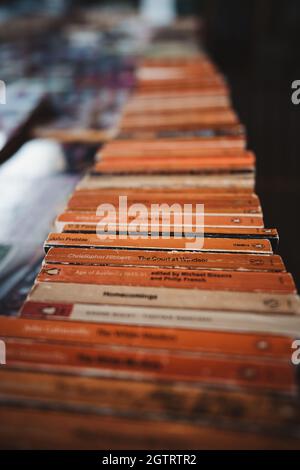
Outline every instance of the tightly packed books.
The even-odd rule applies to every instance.
[[[255,155],[247,149],[245,131],[231,105],[227,82],[204,52],[182,55],[183,43],[180,54],[146,54],[137,67],[135,90],[122,110],[117,137],[98,150],[93,168],[80,182],[45,243],[45,258],[42,268],[18,318],[0,318],[1,336],[6,345],[7,366],[0,370],[1,423],[1,444],[20,447],[140,449],[263,448],[297,448],[300,436],[297,361],[292,361],[293,344],[300,334],[299,300],[293,279],[276,251],[278,240],[276,228],[265,228],[260,200],[255,193]],[[192,211],[196,204],[204,208],[200,213]],[[152,207],[158,208],[153,219]]]

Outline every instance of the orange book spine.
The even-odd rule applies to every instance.
[[[237,117],[231,108],[214,111],[209,109],[203,110],[200,114],[193,110],[188,110],[183,114],[174,114],[170,116],[164,116],[158,113],[139,116],[124,114],[122,117],[122,124],[131,125],[137,124],[137,128],[149,127],[153,126],[155,128],[162,128],[171,124],[181,124],[184,128],[186,125],[198,123],[203,124],[212,123],[213,125],[221,123],[228,124],[234,124],[239,122]]]
[[[232,216],[236,217],[248,215],[261,216],[262,212],[261,207],[256,205],[250,206],[237,206],[233,205],[204,203],[206,202],[199,200],[192,203],[183,203],[179,202],[180,207],[184,207],[183,204],[193,204],[196,209],[196,204],[204,204],[204,220],[208,224],[214,223],[214,219],[211,217],[220,217],[215,221],[216,227],[219,223],[223,223],[227,225],[232,223]],[[96,212],[99,206],[104,203],[110,203],[106,198],[99,202],[87,199],[75,198],[76,197],[70,199],[66,209],[71,211],[86,212]],[[151,204],[157,204],[145,201],[140,203],[144,204],[147,210],[151,211]],[[263,220],[262,217],[254,220],[256,224],[263,224]],[[178,204],[174,201],[169,203],[169,205]],[[136,203],[127,201],[130,205]],[[133,220],[133,217],[128,217],[129,220]],[[230,219],[224,218],[231,215]],[[245,224],[248,220],[243,219]],[[116,201],[116,206],[119,204]],[[163,218],[160,215],[160,220]],[[159,205],[162,204],[160,201]],[[194,212],[196,212],[195,208]]]
[[[147,208],[151,208],[151,204],[156,204],[161,205],[166,203],[173,207],[173,204],[180,204],[181,208],[186,204],[190,204],[194,205],[199,204],[204,204],[206,214],[213,213],[232,213],[236,214],[241,213],[250,214],[261,213],[261,208],[259,202],[254,199],[238,199],[237,197],[230,199],[215,198],[215,199],[200,196],[196,198],[186,198],[180,194],[175,197],[170,198],[165,196],[161,198],[157,197],[146,197],[140,194],[136,197],[129,197],[125,195],[125,197],[121,190],[119,195],[114,196],[102,194],[100,195],[74,193],[68,201],[68,210],[77,211],[96,211],[99,205],[105,203],[114,204],[117,208],[120,201],[120,197],[127,198],[126,201],[127,206],[138,203],[144,204]]]
[[[45,245],[46,249],[51,246],[61,246],[65,247],[70,246],[95,247],[129,248],[161,250],[180,250],[196,252],[210,251],[221,252],[234,252],[241,253],[245,252],[256,253],[272,254],[272,249],[269,240],[258,240],[221,238],[205,238],[203,246],[200,250],[196,245],[194,248],[188,248],[186,239],[171,238],[167,240],[162,238],[156,239],[147,237],[143,239],[134,240],[128,237],[123,238],[119,235],[103,240],[99,238],[96,234],[80,234],[50,233]],[[75,215],[73,220],[85,223],[90,219],[89,214],[83,221],[81,216],[76,217]],[[73,219],[71,213],[64,213],[69,215],[65,218]],[[60,216],[58,220],[62,221]]]
[[[97,156],[105,159],[108,158],[151,158],[155,159],[172,158],[180,158],[184,160],[186,158],[198,158],[209,157],[213,158],[234,157],[242,157],[246,155],[246,152],[239,150],[227,148],[222,148],[218,149],[217,147],[206,148],[199,147],[199,143],[192,148],[177,145],[172,148],[172,147],[161,146],[161,148],[152,148],[149,146],[142,147],[142,146],[132,146],[128,145],[128,149],[125,142],[123,148],[114,148],[114,146],[107,145],[97,153]]]
[[[201,223],[205,225],[198,225],[198,228],[211,227],[219,227],[264,228],[263,216],[259,215],[246,214],[241,215],[235,214],[222,215],[216,214],[206,214],[204,211]],[[122,214],[124,221],[121,226],[136,221],[138,211],[134,216],[124,212],[114,211],[108,216],[104,211],[103,215],[97,215],[95,211],[90,211],[66,211],[59,215],[57,219],[58,222],[76,222],[97,224],[107,226],[108,222],[117,224],[119,218]],[[196,206],[194,211],[187,216],[179,212],[175,213],[171,212],[169,217],[164,216],[158,211],[157,216],[154,210],[154,217],[148,213],[147,207],[145,215],[139,214],[137,225],[142,226],[144,225],[146,230],[151,229],[151,224],[154,226],[163,226],[170,229],[177,225],[179,220],[182,226],[181,230],[190,226],[191,229],[197,227],[197,220],[202,213],[196,214]]]
[[[0,395],[9,399],[22,398],[41,401],[67,404],[69,408],[71,405],[92,406],[100,410],[106,410],[111,407],[117,412],[126,412],[132,416],[153,416],[153,413],[160,413],[173,419],[184,418],[196,422],[201,419],[213,418],[219,420],[229,420],[235,424],[239,423],[245,426],[253,423],[278,429],[287,425],[291,431],[299,429],[300,415],[297,397],[283,395],[279,397],[271,394],[264,394],[243,390],[223,389],[201,386],[194,387],[190,384],[165,384],[142,381],[133,381],[120,379],[65,375],[28,371],[12,370],[1,368]],[[286,417],[285,409],[290,409],[290,413]],[[26,383],[26,387],[20,387],[21,383]],[[239,415],[235,414],[235,409],[239,409]],[[180,407],[176,406],[179,400]]]
[[[232,238],[239,238],[242,236],[247,236],[247,238],[262,239],[272,239],[278,240],[278,233],[276,229],[271,229],[251,227],[247,228],[223,227],[204,227],[204,236],[214,236],[219,238],[223,235]],[[85,232],[93,234],[97,232],[97,225],[95,224],[65,223],[63,229],[63,233],[74,232],[85,233]]]
[[[55,343],[35,342],[13,339],[6,339],[6,345],[7,365],[12,366],[25,363],[37,365],[46,368],[55,366],[56,371],[70,370],[77,371],[81,370],[98,372],[102,375],[109,372],[114,373],[119,372],[126,375],[131,374],[141,378],[165,379],[179,380],[197,383],[203,383],[242,386],[290,392],[294,392],[297,387],[294,367],[289,363],[277,361],[249,359],[237,359],[225,357],[209,356],[197,354],[162,352],[142,349],[107,347],[88,347],[65,345]]]
[[[93,450],[129,450],[131,455],[132,449],[149,450],[173,449],[218,450],[238,449],[243,451],[256,449],[293,450],[300,448],[299,438],[295,435],[289,433],[283,436],[280,432],[274,434],[274,427],[270,433],[243,429],[243,433],[229,427],[222,428],[213,423],[200,423],[169,420],[165,417],[160,420],[148,418],[144,419],[132,419],[132,417],[109,416],[102,414],[77,412],[45,410],[4,405],[0,408],[1,416],[0,426],[1,442],[1,449],[26,449]],[[181,462],[184,455],[180,454]]]
[[[210,83],[212,84],[203,83],[201,86],[196,82],[191,83],[187,86],[183,83],[173,84],[173,85],[169,83],[167,87],[162,88],[161,86],[152,86],[148,87],[139,85],[137,88],[137,93],[141,96],[145,96],[150,95],[149,98],[153,95],[158,96],[176,94],[176,95],[184,93],[186,95],[202,94],[203,95],[214,95],[227,96],[228,92],[228,88],[226,86],[216,83]]]
[[[134,195],[120,189],[115,191],[115,194],[111,194],[107,191],[75,191],[69,201],[69,202],[74,200],[83,201],[87,200],[95,204],[106,202],[118,205],[120,196],[127,197],[127,204],[139,203],[143,203],[147,205],[154,203],[167,203],[171,204],[175,203],[186,204],[192,204],[201,203],[212,206],[219,206],[223,207],[228,206],[233,207],[250,206],[259,207],[259,201],[257,196],[253,196],[243,195],[237,196],[237,194],[229,195],[218,193],[216,195],[201,193],[200,191],[198,195],[191,194],[189,195],[180,191],[176,194],[172,193],[168,194],[168,193],[157,192],[150,194],[143,191],[139,191]]]
[[[161,148],[157,150],[156,148],[141,148],[135,147],[131,148],[129,145],[127,150],[124,143],[124,149],[121,151],[117,151],[112,147],[111,149],[109,145],[102,150],[99,151],[98,156],[104,159],[113,159],[117,158],[119,159],[126,158],[152,159],[156,160],[173,159],[180,159],[184,161],[186,159],[196,158],[200,159],[207,158],[219,159],[226,158],[242,158],[247,156],[248,152],[227,148],[224,149],[212,148],[207,149],[197,146],[193,148],[186,148],[178,146],[167,148]]]
[[[249,156],[250,157],[236,158],[211,159],[207,158],[199,159],[186,158],[182,160],[170,159],[157,160],[133,158],[128,159],[118,158],[102,160],[94,165],[92,172],[96,173],[120,173],[124,172],[129,173],[140,173],[145,172],[156,173],[165,171],[168,173],[191,173],[206,171],[204,172],[225,171],[249,171],[254,169],[255,159]]]
[[[165,270],[150,268],[139,267],[134,269],[131,267],[101,266],[101,269],[94,266],[80,266],[56,264],[46,264],[42,268],[37,278],[38,282],[54,282],[107,285],[119,285],[153,287],[161,287],[185,289],[216,290],[225,290],[241,292],[260,292],[287,293],[296,293],[296,289],[291,275],[287,273],[246,272],[224,271],[216,271],[169,269]]]
[[[195,203],[200,200],[216,203],[239,205],[259,205],[260,203],[258,196],[248,190],[230,188],[226,189],[202,188],[204,189],[191,188],[188,192],[186,188],[178,189],[177,193],[169,188],[161,189],[157,189],[154,194],[152,189],[139,188],[139,191],[128,188],[122,188],[89,189],[84,189],[78,188],[73,192],[73,196],[77,198],[90,198],[102,202],[104,198],[108,198],[108,202],[118,202],[120,196],[126,196],[128,201],[139,202],[168,202]]]
[[[153,195],[153,189],[145,187],[140,187],[139,190],[121,186],[119,187],[95,188],[77,188],[74,192],[75,195],[93,195],[101,197],[111,196],[117,198],[121,195],[119,194],[129,197],[138,197],[149,198],[154,197],[160,200],[165,197],[170,199],[174,197],[190,198],[195,199],[203,197],[201,196],[224,200],[228,199],[232,200],[248,198],[248,199],[258,201],[258,196],[249,188],[237,187],[239,188],[231,187],[225,188],[211,187],[213,188],[205,187],[204,188],[198,187],[182,187],[176,191],[170,187],[158,188]]]
[[[228,136],[194,136],[190,138],[186,138],[178,141],[180,146],[181,145],[187,144],[187,147],[196,145],[200,142],[206,147],[229,147],[244,150],[246,149],[245,140],[245,136],[238,135],[238,136],[226,135]],[[129,140],[122,140],[119,136],[118,138],[110,142],[109,145],[114,145],[115,148],[119,148],[123,147],[125,142],[132,146],[138,146],[151,145],[158,147],[161,141],[163,146],[174,146],[173,138],[162,138],[159,143],[149,139],[140,139],[137,141]],[[156,103],[160,101],[165,101],[169,102],[174,100],[170,95],[156,99],[152,98],[149,102],[149,97],[140,97],[135,94],[134,100],[131,101],[132,105],[134,102],[141,103],[150,103],[156,101]],[[194,96],[190,96],[187,100],[194,101]],[[180,101],[186,100],[186,96],[181,96]],[[204,98],[200,96],[200,101]],[[208,100],[207,96],[203,99]],[[222,101],[225,98],[221,97]],[[216,98],[220,100],[220,97]]]
[[[213,88],[211,87],[206,89],[205,88],[199,89],[200,88],[188,89],[182,89],[178,91],[170,89],[162,91],[158,90],[148,91],[140,90],[136,89],[134,94],[132,97],[133,99],[137,99],[145,101],[152,100],[171,99],[179,97],[184,98],[188,97],[188,98],[196,96],[201,98],[209,96],[228,97],[228,87],[223,87]]]
[[[208,253],[204,256],[200,253],[182,253],[157,251],[154,253],[150,251],[141,250],[95,249],[89,248],[85,249],[75,248],[51,248],[46,255],[45,259],[46,263],[65,264],[104,265],[164,267],[177,268],[211,269],[241,270],[256,271],[268,271],[281,272],[285,271],[285,267],[281,258],[277,255],[269,255],[225,254]]]
[[[121,325],[115,324],[103,324],[83,323],[71,321],[57,321],[22,318],[10,318],[2,317],[0,321],[1,337],[51,341],[74,344],[97,345],[112,345],[128,347],[174,351],[186,351],[198,353],[243,356],[256,356],[260,359],[265,357],[290,360],[291,350],[292,339],[285,336],[274,336],[266,334],[257,334],[235,333],[200,330]],[[22,313],[28,315],[31,311],[32,315],[39,310],[39,305],[29,301],[24,307]]]

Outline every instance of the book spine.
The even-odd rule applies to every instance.
[[[71,345],[66,346],[58,343],[33,342],[16,339],[9,339],[5,338],[6,346],[7,363],[9,367],[21,364],[37,364],[41,367],[54,366],[62,367],[60,370],[84,371],[102,375],[121,373],[125,377],[164,380],[181,380],[187,382],[203,384],[242,386],[252,389],[274,390],[293,393],[297,389],[297,385],[294,366],[289,362],[251,359],[243,359],[203,355],[199,354],[175,353],[142,349],[108,347],[87,347]]]
[[[227,271],[217,271],[170,269],[163,270],[156,268],[133,267],[123,266],[100,266],[102,267],[93,266],[53,264],[44,264],[37,278],[37,282],[54,282],[105,285],[117,285],[187,289],[212,290],[246,292],[268,292],[288,294],[296,293],[296,291],[293,279],[289,273],[245,272]]]
[[[219,270],[255,271],[284,272],[285,268],[281,258],[277,255],[267,255],[227,254],[206,253],[205,255],[197,253],[181,253],[157,251],[154,253],[150,251],[106,249],[101,250],[93,249],[67,248],[51,248],[48,252],[45,258],[46,263],[63,264],[105,265],[128,266],[160,267]]]
[[[184,204],[193,204],[195,208],[197,204],[204,204],[205,210],[205,227],[210,226],[218,227],[222,224],[227,227],[232,227],[232,216],[241,218],[241,227],[244,228],[246,224],[251,224],[251,227],[255,228],[259,224],[259,229],[262,223],[262,217],[258,217],[262,214],[261,206],[231,206],[207,204],[199,198],[198,201],[190,203],[180,202],[179,204],[184,208]],[[81,212],[87,212],[96,213],[97,209],[103,203],[96,201],[84,201],[76,199],[68,202],[67,209],[68,211]],[[142,203],[149,212],[151,212],[151,205]],[[174,216],[171,214],[170,225],[174,226]],[[148,218],[143,220],[144,225],[152,219]],[[192,220],[193,226],[197,226],[195,220]],[[128,217],[129,222],[135,219],[132,217]],[[168,203],[169,205],[178,204],[178,203],[174,202]],[[162,225],[162,216],[158,221]],[[247,216],[251,217],[251,219],[247,220]],[[118,207],[118,201],[115,206]],[[105,203],[109,203],[106,200]],[[193,216],[192,219],[196,219]]]
[[[0,318],[1,336],[6,337],[51,341],[92,345],[111,345],[162,350],[200,352],[212,354],[249,356],[268,357],[290,360],[293,339],[281,335],[253,334],[210,331],[192,329],[164,328],[136,325],[120,325],[104,323],[90,323],[84,324],[80,322],[66,321],[55,322],[48,320],[21,318],[16,319],[6,318]],[[28,304],[26,309],[34,307]]]
[[[147,216],[140,216],[138,225],[148,230],[153,226],[160,228],[160,227],[174,230],[180,219],[182,228],[189,227],[195,231],[196,228],[201,229],[209,228],[213,227],[218,228],[239,228],[243,229],[250,228],[265,228],[262,215],[242,214],[231,213],[225,214],[201,212],[196,213],[196,206],[188,213],[190,219],[186,221],[182,210],[176,214],[171,212],[169,217],[166,222],[163,215],[154,213],[153,220],[151,214],[151,207],[150,212]],[[127,221],[117,225],[124,227],[126,231],[128,225],[136,220],[136,216],[126,214],[116,211],[112,213],[110,217],[105,217],[96,215],[96,210],[85,211],[67,211],[61,214],[58,218],[58,222],[78,222],[88,224],[97,224],[98,227],[107,226],[108,222],[116,223],[123,218]],[[204,221],[197,222],[201,215],[203,215]]]
[[[169,174],[183,173],[184,174],[202,172],[208,172],[213,174],[215,172],[228,172],[249,171],[254,170],[255,160],[253,155],[242,157],[234,157],[230,158],[226,157],[218,159],[210,158],[190,158],[186,157],[183,161],[175,158],[165,158],[160,160],[156,159],[154,164],[153,159],[140,159],[139,157],[126,159],[117,157],[112,159],[103,159],[94,166],[92,170],[93,174],[100,173],[116,174],[127,173],[137,174],[140,173],[156,174],[161,172],[165,172]]]
[[[171,250],[197,252],[205,252],[209,251],[216,252],[222,252],[264,254],[273,254],[271,245],[269,240],[259,240],[219,238],[205,238],[202,248],[193,247],[187,249],[187,243],[186,239],[176,239],[178,238],[162,239],[147,238],[136,240],[125,236],[125,239],[118,235],[112,238],[101,239],[95,234],[79,234],[51,233],[48,237],[45,243],[45,249],[48,250],[51,246],[71,247],[108,248],[114,248],[112,249],[123,248],[149,250]],[[59,218],[58,221],[64,223],[70,221]],[[78,221],[81,223],[88,223],[85,221]],[[77,221],[75,217],[73,222]]]
[[[242,332],[256,334],[258,329],[257,324],[259,319],[259,330],[261,334],[271,334],[295,337],[300,329],[300,316],[285,314],[259,314],[244,312],[240,313],[202,310],[167,309],[120,305],[102,305],[58,302],[34,302],[30,300],[24,303],[20,313],[20,318],[32,318],[52,320],[68,320],[93,323],[104,323],[126,325],[134,325],[167,328],[174,328],[207,330],[212,331],[230,331],[238,333]]]
[[[78,199],[86,199],[95,202],[103,202],[103,198],[109,202],[114,203],[118,203],[120,194],[128,198],[128,203],[141,202],[147,204],[160,202],[161,203],[168,202],[195,203],[201,200],[214,204],[232,204],[233,206],[248,205],[258,206],[260,202],[258,197],[255,193],[251,193],[240,190],[220,190],[215,192],[211,189],[207,188],[200,189],[194,188],[187,190],[187,188],[182,188],[179,193],[175,190],[169,189],[159,190],[154,193],[150,190],[146,188],[138,192],[129,188],[94,189],[80,189],[77,187],[70,199],[70,201]]]
[[[36,449],[105,450],[132,450],[133,448],[143,450],[172,449],[194,449],[227,450],[233,447],[237,450],[278,449],[294,450],[299,448],[299,440],[295,437],[284,437],[279,434],[274,436],[271,432],[262,434],[252,431],[237,432],[226,428],[220,429],[216,425],[170,421],[165,419],[157,420],[142,419],[138,420],[125,417],[114,417],[89,413],[80,413],[72,414],[66,411],[54,411],[6,406],[1,407],[0,433],[1,437],[0,448],[5,449]]]
[[[274,249],[278,244],[279,238],[278,233],[275,229],[257,228],[254,227],[250,228],[222,227],[203,227],[203,237],[223,238],[222,237],[226,238],[243,239],[241,238],[258,240],[261,239],[265,239],[270,241]],[[78,233],[97,234],[97,224],[66,223],[61,223],[57,221],[57,231],[65,233]],[[174,229],[170,232],[172,236],[174,233]],[[161,228],[160,228],[158,233],[162,234]],[[148,234],[151,235],[151,233],[148,229]]]
[[[235,427],[243,425],[244,429],[255,422],[256,428],[265,427],[278,429],[287,428],[292,432],[299,428],[299,409],[296,396],[264,394],[228,389],[194,386],[187,384],[166,384],[154,382],[131,381],[119,379],[99,378],[87,377],[83,375],[74,376],[51,373],[46,374],[29,370],[25,371],[1,369],[0,396],[2,401],[20,401],[44,403],[50,408],[52,403],[56,408],[60,405],[64,408],[73,409],[77,407],[106,412],[112,409],[114,414],[125,413],[130,416],[143,416],[167,418],[173,421],[180,419],[195,423],[217,420],[225,424],[230,420]],[[287,407],[291,412],[287,418],[284,411]],[[235,409],[239,409],[239,415],[235,414]]]
[[[78,284],[72,283],[37,282],[33,287],[29,297],[31,301],[44,302],[57,302],[94,304],[96,298],[99,305],[123,305],[170,308],[177,308],[198,310],[205,309],[214,311],[231,312],[277,313],[290,314],[300,314],[300,309],[298,295],[266,293],[244,293],[220,291],[216,297],[215,291],[205,291],[194,289],[189,290],[184,289],[161,288],[122,286],[112,286],[88,284],[82,284],[78,290]]]
[[[84,177],[81,182],[77,185],[77,189],[121,189],[129,189],[133,188],[138,189],[142,188],[169,189],[183,189],[207,188],[211,190],[226,190],[250,193],[254,191],[255,181],[253,174],[245,174],[243,180],[237,175],[232,174],[224,178],[223,174],[221,178],[217,175],[212,176],[194,175],[159,175],[155,178],[146,175],[140,176],[130,176],[125,179],[121,176],[102,176],[101,178],[91,175]]]

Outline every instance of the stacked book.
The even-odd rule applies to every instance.
[[[292,360],[294,342],[300,334],[299,301],[292,276],[287,272],[281,257],[274,253],[278,240],[277,230],[265,228],[259,199],[255,192],[255,155],[247,150],[244,129],[231,106],[228,87],[223,77],[207,57],[200,52],[191,56],[146,55],[137,68],[135,90],[125,107],[119,121],[118,137],[99,150],[92,171],[81,181],[56,221],[56,229],[45,242],[45,260],[34,286],[17,319],[1,318],[0,325],[7,352],[7,367],[1,370],[0,392],[2,411],[0,430],[2,443],[23,447],[90,448],[299,448],[299,410],[296,360]]]

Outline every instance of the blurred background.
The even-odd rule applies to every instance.
[[[141,22],[140,29],[132,35],[130,17],[120,25],[117,11],[131,12],[133,8],[147,8],[147,1],[105,1],[54,0],[8,1],[0,0],[0,79],[7,84],[7,104],[0,107],[0,313],[15,313],[33,281],[42,256],[42,246],[51,222],[85,169],[91,162],[100,141],[105,141],[108,132],[133,85],[134,61],[147,34]],[[209,52],[230,83],[234,106],[247,129],[249,146],[257,154],[257,191],[262,201],[266,226],[278,228],[280,235],[280,252],[300,287],[300,256],[298,250],[299,203],[300,107],[292,104],[292,82],[300,78],[300,53],[297,48],[300,19],[300,2],[295,0],[284,1],[268,0],[176,0],[175,4],[177,15],[187,17],[194,15],[199,18],[199,34]],[[160,9],[163,2],[151,0]],[[106,5],[107,10],[96,10]]]
[[[299,160],[300,150],[299,132],[300,128],[300,106],[293,105],[291,99],[291,83],[300,78],[300,53],[297,47],[300,18],[300,2],[293,0],[287,2],[274,0],[269,1],[246,0],[242,2],[235,0],[212,0],[204,3],[201,11],[205,20],[205,29],[208,48],[219,66],[228,78],[232,92],[234,105],[247,129],[249,146],[257,154],[257,191],[262,201],[266,225],[278,228],[280,236],[280,251],[286,262],[287,268],[294,274],[299,290],[300,282],[300,258],[298,244],[300,190],[299,177],[300,164]]]

